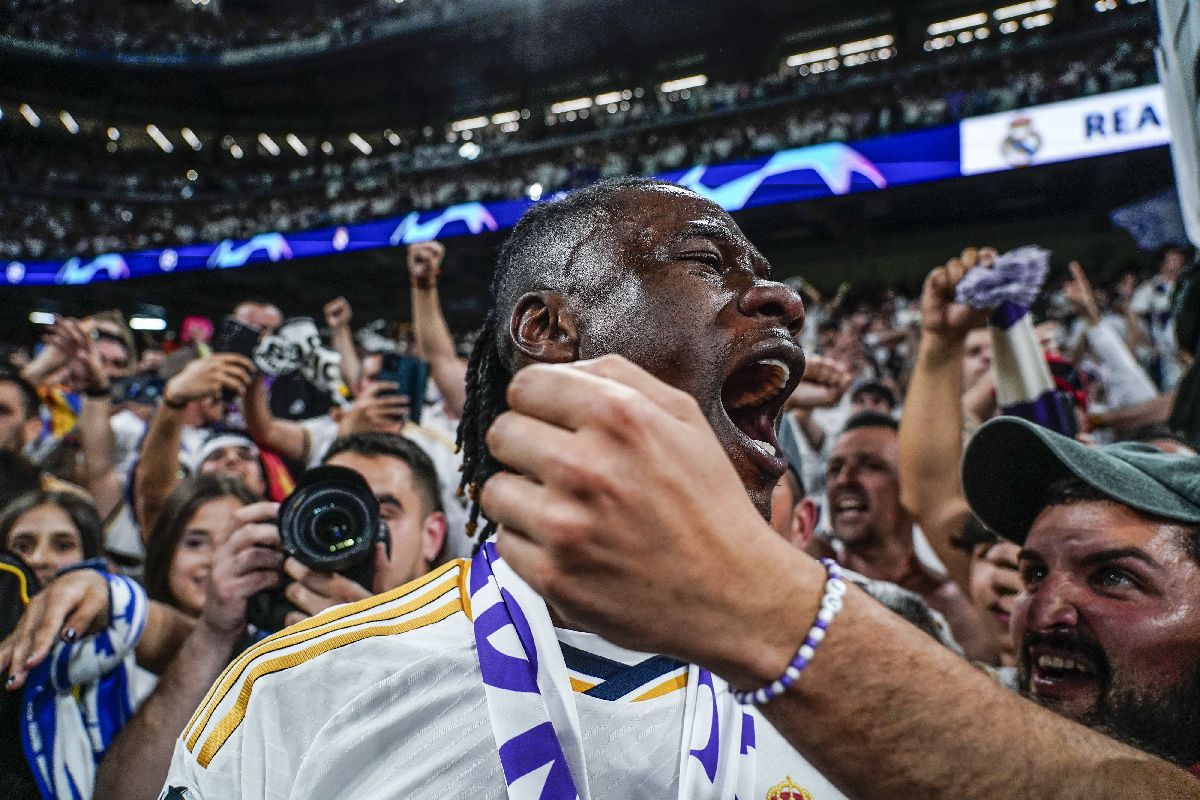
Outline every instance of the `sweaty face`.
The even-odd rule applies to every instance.
[[[1012,542],[998,541],[993,543],[977,545],[972,553],[970,577],[970,595],[974,605],[984,620],[996,651],[1005,665],[1011,665],[1015,660],[1015,653],[1011,631],[1011,619],[1016,597],[1022,587],[1019,570],[1017,566],[1019,547]]]
[[[859,427],[843,433],[835,443],[827,469],[827,489],[829,513],[834,534],[848,545],[884,540],[898,535],[911,537],[912,519],[901,507],[898,467],[898,433],[890,427]]]
[[[254,448],[246,446],[229,446],[215,449],[201,464],[199,470],[200,474],[219,474],[239,479],[253,493],[262,496],[266,489],[261,466]]]
[[[168,574],[168,588],[179,609],[190,615],[198,616],[204,608],[208,577],[211,571],[214,554],[230,533],[229,520],[234,512],[242,507],[240,501],[232,497],[214,498],[201,505],[184,524],[183,529],[174,551]]]
[[[591,263],[578,269],[598,273],[590,285],[604,287],[575,297],[581,320],[579,358],[589,358],[611,353],[623,355],[664,381],[695,397],[760,512],[768,516],[771,492],[786,467],[775,433],[783,403],[803,374],[803,353],[793,337],[803,326],[803,305],[793,290],[770,280],[769,264],[722,209],[684,189],[667,187],[630,189],[621,195],[607,221],[598,222],[586,246]]]
[[[379,502],[381,515],[389,530],[391,551],[387,559],[376,559],[373,592],[383,592],[401,586],[428,571],[430,563],[440,550],[444,536],[444,521],[439,514],[428,512],[413,482],[412,470],[403,460],[388,456],[370,456],[354,453],[341,453],[327,460],[326,464],[345,467],[361,474]]]
[[[1189,767],[1200,760],[1200,568],[1184,548],[1185,529],[1140,514],[1113,502],[1079,502],[1045,509],[1034,522],[1019,560],[1024,589],[1016,602],[1013,624],[1022,689],[1029,697],[1056,712],[1099,729]]]
[[[31,567],[42,586],[46,585],[60,569],[81,562],[84,558],[81,534],[68,514],[56,505],[46,504],[32,509],[17,519],[7,537],[6,547],[20,556]]]

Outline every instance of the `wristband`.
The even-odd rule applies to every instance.
[[[185,400],[181,401],[172,401],[163,394],[163,405],[170,409],[177,411],[183,410],[189,401]]]
[[[734,691],[733,695],[739,703],[746,704],[762,705],[787,692],[812,659],[816,650],[825,637],[828,626],[843,606],[843,598],[849,588],[842,577],[842,568],[830,558],[823,558],[819,561],[826,569],[827,577],[817,616],[804,641],[780,678],[768,685],[752,691]]]
[[[83,390],[84,396],[90,398],[110,398],[111,394],[111,389],[107,386],[102,388],[89,386]]]
[[[95,570],[107,574],[108,572],[108,565],[105,559],[101,557],[95,557],[62,568],[57,571],[55,577],[67,574],[74,571],[85,570]]]

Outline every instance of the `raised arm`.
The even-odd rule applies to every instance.
[[[492,454],[515,471],[498,473],[485,484],[482,499],[487,516],[502,525],[497,546],[504,559],[540,593],[564,622],[633,649],[670,654],[711,669],[741,689],[757,688],[781,676],[815,618],[826,571],[772,532],[749,501],[735,472],[693,399],[666,385],[621,358],[609,357],[570,366],[532,366],[517,373],[508,392],[509,407],[488,433]],[[850,797],[866,800],[912,797],[927,800],[1124,800],[1128,798],[1200,798],[1200,783],[1180,770],[1021,699],[852,587],[839,614],[794,687],[764,707],[768,719],[813,765]]]
[[[253,368],[249,359],[235,353],[218,353],[191,362],[165,386],[161,403],[150,425],[142,445],[134,483],[135,514],[145,541],[167,497],[180,480],[179,463],[185,408],[193,401],[217,396],[226,388],[240,395],[246,391]]]
[[[962,362],[966,334],[986,319],[985,314],[953,302],[955,289],[967,271],[979,263],[979,251],[968,249],[959,257],[932,271],[925,281],[922,297],[922,334],[901,420],[899,432],[901,501],[914,517],[953,579],[965,592],[969,586],[970,559],[965,552],[951,544],[952,538],[961,532],[969,513],[960,485],[958,472],[962,453]]]
[[[244,411],[247,429],[252,439],[258,444],[274,451],[283,457],[303,462],[307,458],[308,438],[302,425],[292,420],[282,420],[275,417],[270,408],[267,391],[262,374],[256,374],[250,383],[245,396]]]
[[[351,328],[352,310],[346,298],[340,296],[325,304],[323,309],[326,323],[331,332],[332,346],[341,357],[340,370],[346,385],[352,389],[356,387],[361,375],[361,364],[354,341]]]
[[[453,340],[441,309],[437,283],[445,250],[440,242],[426,242],[412,245],[407,250],[407,261],[411,285],[413,331],[416,343],[422,357],[429,362],[431,376],[442,395],[447,413],[451,418],[460,419],[465,402],[466,366],[457,357]],[[422,398],[412,398],[412,402],[421,402]]]

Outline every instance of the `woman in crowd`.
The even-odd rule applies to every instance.
[[[238,480],[224,476],[204,475],[182,482],[172,491],[156,521],[148,540],[144,582],[148,598],[174,607],[190,616],[198,616],[204,607],[207,580],[211,569],[213,555],[228,533],[227,523],[234,511],[259,499]]]
[[[37,577],[39,586],[45,586],[61,569],[100,556],[101,524],[95,508],[90,501],[75,493],[64,491],[34,491],[20,496],[5,508],[0,516],[0,538],[5,548],[21,557],[31,568]]]

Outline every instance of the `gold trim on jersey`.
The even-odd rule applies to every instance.
[[[682,673],[661,683],[655,687],[638,696],[633,698],[631,702],[636,702],[649,700],[663,696],[679,689],[685,688],[688,683],[688,675],[686,667]]]
[[[469,621],[474,621],[468,582],[469,578],[470,563],[464,559],[462,568],[458,577],[459,590],[464,612]]]
[[[368,638],[406,633],[437,623],[462,610],[461,600],[457,598],[424,616],[394,625],[360,628],[320,642],[300,652],[291,652],[260,663],[253,669],[242,683],[237,699],[229,712],[221,720],[206,740],[196,760],[200,767],[207,768],[219,750],[244,720],[255,682],[262,677],[297,666],[330,651]]]
[[[302,644],[318,636],[353,625],[386,620],[418,610],[444,594],[456,581],[452,579],[404,605],[362,619],[354,618],[358,614],[416,592],[458,566],[466,565],[464,560],[455,560],[401,587],[347,605],[326,614],[319,614],[269,636],[240,654],[224,671],[211,688],[184,731],[187,749],[191,752],[216,709],[252,660],[288,646]]]
[[[576,678],[570,675],[569,679],[573,691],[577,693],[583,693],[599,684],[593,683],[589,683]]]

